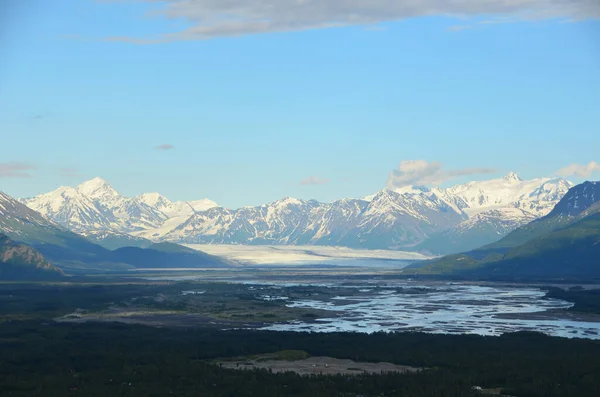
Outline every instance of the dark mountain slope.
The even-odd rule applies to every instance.
[[[496,243],[485,246],[479,249],[460,254],[446,256],[426,263],[411,266],[405,271],[426,274],[460,274],[466,276],[531,277],[536,278],[555,277],[600,277],[600,182],[586,182],[572,188],[548,215],[530,223],[514,231]]]
[[[482,248],[494,250],[510,248],[518,246],[530,240],[571,224],[583,218],[596,212],[600,211],[600,182],[585,182],[571,188],[549,214],[526,225],[515,230],[497,242],[488,245]]]
[[[203,252],[190,250],[190,252],[180,251],[161,251],[162,247],[143,249],[135,247],[124,247],[113,251],[113,260],[131,265],[137,268],[171,268],[226,267],[230,264],[218,257],[207,254]]]
[[[32,248],[24,244],[20,244],[13,241],[6,235],[0,233],[0,280],[54,280],[62,278],[64,275],[62,271],[52,265],[38,252]]]
[[[531,240],[508,251],[504,256],[502,260],[496,263],[491,263],[473,273],[502,275],[559,277],[569,277],[573,276],[580,277],[600,277],[600,213],[597,212],[575,223]]]

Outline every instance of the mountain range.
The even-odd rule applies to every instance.
[[[0,192],[0,232],[11,240],[27,246],[43,255],[43,260],[62,270],[70,273],[89,272],[126,271],[138,268],[183,268],[228,267],[230,263],[217,257],[168,242],[158,243],[149,242],[148,246],[144,248],[136,247],[122,247],[112,250],[97,244],[45,217],[5,193]],[[125,221],[121,224],[131,224],[138,221]]]
[[[23,199],[19,201],[51,220],[74,232],[102,240],[108,232],[117,235],[121,235],[163,227],[170,228],[171,224],[175,227],[197,211],[201,211],[217,205],[209,200],[201,200],[193,202],[172,202],[157,193],[150,193],[130,198],[123,197],[105,181],[100,178],[94,178],[75,187],[62,186],[51,192],[28,199]]]
[[[51,192],[19,201],[43,215],[47,219],[110,249],[126,246],[149,247],[155,242],[187,243],[332,245],[356,248],[413,250],[433,254],[444,254],[465,251],[497,240],[513,230],[550,212],[573,184],[563,179],[541,178],[525,181],[512,172],[502,178],[468,183],[447,188],[432,188],[410,186],[394,189],[384,189],[369,197],[343,199],[328,203],[287,197],[264,205],[234,209],[223,208],[209,199],[187,202],[173,202],[158,193],[148,193],[125,198],[101,178],[95,178],[76,187],[61,187]]]
[[[482,276],[489,277],[557,277],[600,277],[600,182],[585,182],[570,189],[548,214],[516,229],[498,241],[467,252],[451,255],[425,263],[410,266],[406,271],[421,274],[452,274],[464,277]]]
[[[372,247],[411,247],[417,250],[448,244],[455,248],[481,241],[485,242],[478,248],[411,265],[403,271],[408,274],[428,274],[466,278],[575,278],[600,276],[600,182],[587,182],[574,186],[565,180],[548,178],[526,181],[511,173],[503,178],[489,181],[473,182],[448,188],[403,187],[394,190],[386,189],[364,199],[345,199],[330,203],[286,198],[264,205],[233,210],[220,207],[208,200],[189,203],[174,203],[155,193],[126,199],[98,177],[75,188],[60,188],[51,193],[20,201],[0,192],[0,279],[55,279],[64,277],[64,273],[122,271],[138,268],[169,267],[227,267],[228,261],[167,241],[262,244],[312,244]],[[156,233],[161,230],[162,243],[138,236],[144,233]],[[22,203],[40,206],[46,217]],[[89,240],[95,239],[114,246],[111,250]],[[83,231],[87,238],[70,230],[68,226]],[[178,225],[166,232],[168,223]]]

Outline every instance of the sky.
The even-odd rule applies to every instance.
[[[211,199],[229,208],[266,203],[288,196],[324,201],[369,195],[383,188],[409,184],[444,185],[497,177],[515,170],[523,179],[559,175],[575,182],[600,177],[600,3],[595,0],[420,0],[265,0],[260,2],[203,0],[1,0],[0,5],[0,190],[16,197],[31,196],[100,176],[127,197],[156,190],[173,200]]]

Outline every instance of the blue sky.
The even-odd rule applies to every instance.
[[[575,181],[600,178],[600,102],[600,6],[593,0],[576,2],[536,0],[489,1],[465,0],[461,9],[452,9],[444,0],[427,0],[421,10],[406,0],[365,2],[332,0],[296,2],[292,13],[281,7],[258,9],[240,0],[237,8],[223,10],[215,0],[183,1],[4,0],[0,6],[0,189],[16,197],[31,196],[100,175],[126,196],[156,190],[174,200],[208,197],[227,207],[258,204],[290,196],[328,201],[343,197],[361,197],[385,187],[392,169],[407,172],[406,164],[424,165],[420,171],[437,170],[442,185],[493,177],[515,170],[524,178],[562,174]],[[161,145],[173,146],[167,150],[156,149]]]

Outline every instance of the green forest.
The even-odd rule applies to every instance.
[[[597,397],[600,389],[600,341],[551,337],[536,333],[513,333],[498,337],[471,335],[439,335],[419,333],[304,333],[237,330],[222,331],[213,327],[160,327],[115,323],[55,323],[52,318],[82,304],[91,309],[128,296],[137,288],[153,290],[151,286],[49,286],[3,285],[0,289],[0,396],[321,396],[384,396],[423,397],[500,395],[523,397]],[[312,356],[325,356],[371,362],[386,362],[423,368],[415,374],[389,373],[378,375],[301,376],[291,372],[275,374],[265,370],[238,371],[219,367],[214,360],[277,352],[283,350],[302,350]],[[594,306],[598,299],[597,293],[574,289],[565,291],[563,297],[577,296],[584,309]],[[478,386],[486,393],[473,389]]]
[[[0,328],[0,389],[3,396],[52,396],[71,395],[94,396],[306,396],[477,396],[474,386],[492,389],[499,388],[503,394],[522,397],[579,396],[596,397],[600,386],[600,342],[550,337],[534,333],[516,333],[500,337],[433,335],[416,333],[376,334],[334,333],[330,334],[284,333],[243,330],[231,331],[191,328],[158,328],[121,324],[57,324],[33,321],[11,321]],[[320,376],[302,377],[292,373],[272,374],[267,371],[239,371],[223,369],[212,363],[212,359],[278,351],[287,349],[303,350],[311,355],[353,359],[359,361],[383,361],[426,368],[417,374],[395,374],[344,376]]]

